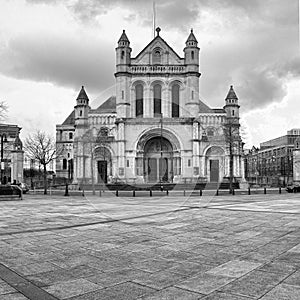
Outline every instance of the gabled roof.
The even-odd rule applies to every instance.
[[[238,100],[238,97],[237,97],[232,85],[231,85],[228,93],[226,99],[234,99]]]
[[[89,99],[85,91],[84,86],[82,86],[82,87],[77,98],[77,100],[81,100],[80,99],[89,101]]]
[[[62,124],[63,125],[75,125],[75,111],[74,109],[71,113],[65,120]]]
[[[143,55],[147,48],[148,49],[152,45],[159,41],[164,44],[168,48],[169,52],[173,53],[178,59],[182,59],[173,49],[171,46],[169,46],[167,42],[158,35],[150,42],[150,43],[143,48],[134,59],[138,59],[139,57]]]
[[[111,96],[98,107],[98,108],[94,110],[99,113],[103,112],[104,113],[116,113],[116,98],[115,96]]]
[[[213,111],[210,107],[200,100],[199,101],[199,113],[213,113]]]

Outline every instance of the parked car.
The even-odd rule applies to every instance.
[[[22,189],[23,194],[26,194],[29,190],[29,188],[27,184],[22,182],[20,183],[15,184]],[[14,185],[13,183],[12,185]]]
[[[290,184],[292,185],[288,185],[286,188],[286,190],[289,194],[290,193],[300,192],[300,185],[298,184]]]

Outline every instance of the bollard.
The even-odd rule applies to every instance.
[[[167,188],[166,190],[166,194],[168,197],[169,193],[169,190]]]
[[[220,195],[219,194],[219,189],[217,189],[216,192],[216,196]]]
[[[184,188],[184,196],[186,196],[186,192]]]
[[[235,191],[233,187],[232,191],[232,195],[235,195]]]
[[[119,196],[118,189],[116,189],[116,196],[118,197]]]
[[[202,189],[200,189],[200,196],[202,196]]]
[[[266,187],[264,187],[264,194],[266,194]]]
[[[100,198],[102,196],[102,192],[100,187],[99,194]]]
[[[281,187],[279,187],[279,194],[281,194]]]
[[[135,189],[133,189],[133,197],[135,197]]]
[[[65,192],[64,196],[69,196],[68,187],[68,183],[66,183]]]
[[[82,197],[84,197],[85,196],[84,191],[84,189],[82,189]]]
[[[148,190],[150,191],[150,197],[152,197],[152,189]]]
[[[248,195],[251,195],[251,191],[249,186],[248,189]]]

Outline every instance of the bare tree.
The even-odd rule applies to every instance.
[[[234,173],[234,156],[240,154],[240,153],[242,149],[242,140],[240,134],[240,125],[237,119],[235,118],[227,118],[227,120],[223,127],[224,135],[227,146],[229,150],[229,187],[231,194],[233,189]]]
[[[47,165],[53,161],[56,157],[56,149],[55,140],[52,136],[48,135],[44,132],[38,130],[33,134],[28,136],[25,140],[24,145],[24,149],[28,157],[37,161],[43,168],[44,193],[47,194]]]

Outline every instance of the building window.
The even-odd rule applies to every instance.
[[[137,84],[135,88],[136,96],[136,117],[142,117],[143,115],[143,85],[141,84]]]
[[[71,131],[69,134],[69,139],[72,140],[73,138],[73,133]]]
[[[194,98],[194,90],[193,92],[192,90],[191,95],[192,101]]]
[[[207,136],[214,136],[214,130],[212,129],[208,129],[207,132]]]
[[[122,99],[124,99],[124,91],[122,89]]]
[[[154,117],[161,117],[161,85],[157,84],[155,85],[154,86]]]
[[[66,170],[67,168],[67,159],[63,159],[63,170]]]
[[[232,116],[234,116],[234,110],[232,110]]]
[[[191,54],[191,59],[194,60],[194,51],[192,51]]]
[[[188,167],[191,167],[191,161],[192,160],[188,159]]]
[[[82,116],[82,110],[80,110],[80,116]]]
[[[121,55],[121,59],[123,59],[125,55],[125,53],[122,49]]]
[[[172,117],[179,117],[179,92],[180,88],[178,84],[174,84],[172,87]]]
[[[155,49],[153,52],[152,56],[152,60],[153,64],[161,64],[161,50],[159,49]]]
[[[108,128],[106,127],[101,127],[99,131],[99,136],[102,137],[107,137],[108,135]]]

